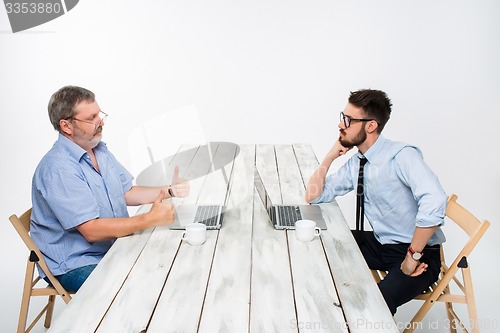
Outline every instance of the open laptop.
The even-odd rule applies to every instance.
[[[295,222],[302,219],[312,220],[316,222],[317,227],[323,229],[327,229],[320,207],[315,205],[273,205],[259,173],[257,169],[255,169],[254,176],[254,184],[273,225],[277,229],[295,229]]]
[[[222,224],[224,211],[224,206],[218,205],[204,205],[182,204],[175,206],[175,215],[174,222],[169,227],[169,229],[185,229],[186,224],[195,223],[202,223],[207,226],[207,230],[220,229]]]

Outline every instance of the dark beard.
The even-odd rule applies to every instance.
[[[361,144],[365,141],[367,137],[365,129],[366,124],[364,122],[363,125],[359,132],[357,134],[352,141],[348,141],[343,138],[339,136],[339,141],[341,145],[347,148],[351,148],[355,146],[357,146]]]

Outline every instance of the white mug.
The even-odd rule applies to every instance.
[[[318,226],[317,228],[315,222],[311,220],[300,220],[295,223],[295,232],[297,240],[302,241],[306,241],[304,242],[310,241],[321,234],[321,230]]]
[[[193,223],[186,225],[186,226],[185,230],[182,235],[182,240],[188,241],[187,242],[191,245],[200,245],[204,243],[206,239],[206,225],[202,223]]]

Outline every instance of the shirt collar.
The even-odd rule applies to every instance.
[[[360,159],[361,158],[365,157],[369,162],[374,160],[376,155],[380,151],[384,144],[386,140],[382,135],[379,135],[379,136],[375,142],[365,153],[366,154],[361,154],[358,150],[357,155]]]
[[[77,144],[66,137],[60,133],[59,134],[59,138],[58,136],[57,144],[62,146],[75,160],[80,161],[80,160],[87,152]],[[102,149],[100,148],[105,146],[104,142],[100,141],[96,147],[95,146],[94,150]]]

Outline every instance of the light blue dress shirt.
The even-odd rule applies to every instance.
[[[425,163],[421,151],[417,147],[403,143],[388,140],[380,136],[364,155],[368,161],[364,167],[364,202],[365,215],[371,226],[378,241],[382,244],[410,243],[416,227],[430,227],[443,225],[447,201],[447,196],[441,186],[437,177]],[[310,203],[330,202],[336,197],[346,194],[356,188],[359,168],[359,158],[363,156],[359,152],[354,155],[334,174],[327,176],[322,194]],[[428,245],[442,244],[446,238],[439,227],[429,241]]]
[[[60,275],[77,268],[92,264],[97,264],[112,245],[114,240],[89,243],[75,227],[95,218],[128,217],[128,213],[124,195],[132,186],[133,177],[114,157],[102,141],[94,149],[101,173],[99,173],[93,168],[90,157],[83,149],[60,133],[58,139],[48,153],[43,157],[34,174],[32,184],[32,195],[31,236],[44,255],[49,268],[54,275]]]

